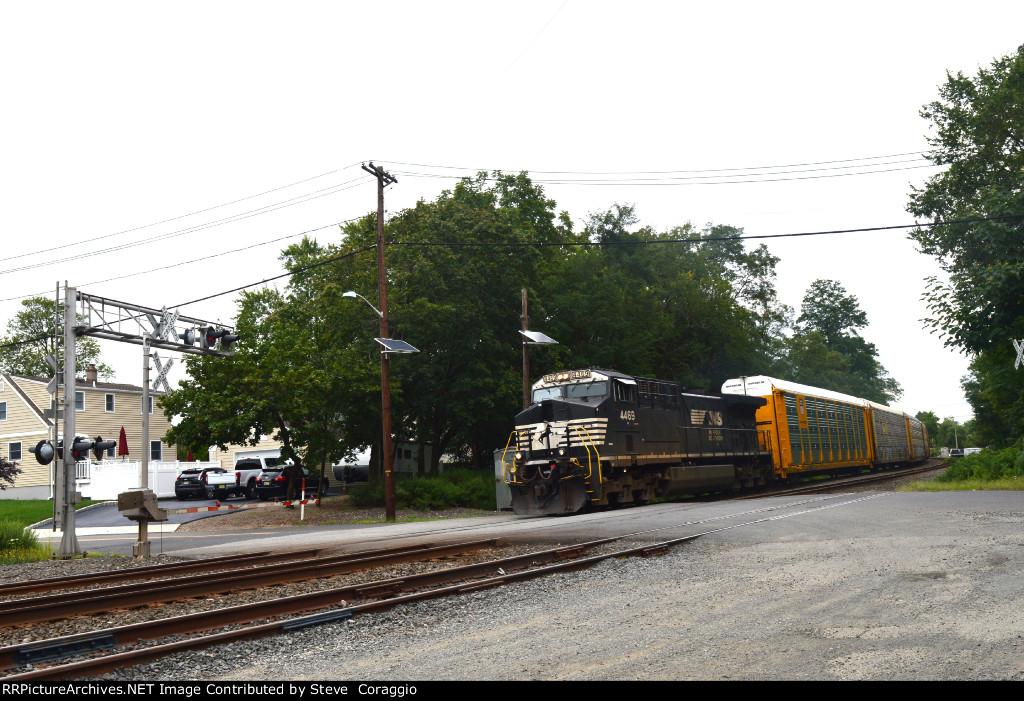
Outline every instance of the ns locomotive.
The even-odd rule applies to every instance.
[[[502,457],[503,477],[511,492],[513,510],[519,514],[542,515],[573,513],[589,506],[640,504],[657,497],[765,485],[773,476],[768,432],[756,426],[756,411],[767,403],[764,398],[738,395],[712,396],[685,393],[677,384],[649,378],[636,377],[610,370],[591,368],[548,374],[532,386],[532,404],[516,416],[516,426]]]
[[[687,393],[674,383],[592,368],[548,374],[532,386],[532,403],[516,416],[516,426],[502,455],[502,476],[510,491],[513,510],[518,514],[543,515],[573,513],[588,507],[642,503],[659,497],[750,488],[795,474],[853,471],[920,462],[928,458],[928,435],[920,421],[888,407],[838,393],[761,376],[727,380],[720,396]]]

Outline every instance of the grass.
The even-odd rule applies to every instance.
[[[54,554],[50,546],[39,543],[36,535],[18,523],[6,520],[0,520],[0,564],[4,565],[38,561],[48,559]]]
[[[912,483],[900,488],[900,491],[960,491],[983,490],[1024,490],[1024,452],[1016,448],[1008,448],[1000,451],[987,450],[960,458],[951,459],[949,468],[942,474],[933,480]]]
[[[52,517],[53,513],[53,501],[44,499],[26,500],[0,499],[0,521],[7,521],[20,524],[23,528]],[[100,502],[92,500],[84,500],[76,505],[76,510]]]

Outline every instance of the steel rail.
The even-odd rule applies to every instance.
[[[315,557],[320,553],[324,552],[324,548],[296,551],[260,552],[241,555],[234,555],[157,565],[94,573],[86,573],[62,577],[31,580],[0,585],[0,597],[17,594],[65,589],[93,584],[148,578],[167,577],[219,568],[226,568],[239,565],[250,565],[283,560]]]
[[[0,628],[66,618],[71,616],[101,612],[214,594],[223,594],[240,589],[265,587],[277,584],[334,576],[382,566],[468,552],[496,545],[497,539],[491,539],[428,547],[405,546],[381,553],[354,553],[293,563],[289,562],[255,567],[242,570],[232,570],[121,586],[103,590],[88,590],[0,602]]]
[[[39,669],[4,677],[4,682],[69,678],[92,675],[160,659],[176,652],[206,648],[211,646],[271,636],[316,625],[348,619],[355,615],[387,610],[399,605],[434,598],[480,591],[513,582],[523,581],[554,573],[584,569],[609,559],[663,554],[673,547],[713,533],[850,504],[882,495],[875,495],[806,510],[781,517],[767,517],[655,543],[584,557],[585,544],[532,553],[430,573],[331,590],[334,595],[344,591],[354,591],[365,596],[384,596],[402,589],[446,581],[457,581],[434,589],[419,591],[292,619],[262,624],[190,639]],[[503,572],[505,566],[513,567],[530,560],[526,568],[516,572]],[[483,579],[465,582],[472,571],[484,573]],[[619,536],[591,542],[604,543],[627,537]],[[533,566],[539,558],[546,560],[541,566]]]

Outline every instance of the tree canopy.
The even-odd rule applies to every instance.
[[[0,339],[0,346],[7,346],[0,355],[0,372],[37,377],[50,377],[54,372],[45,359],[49,355],[54,355],[57,348],[63,348],[64,339],[55,333],[56,302],[42,297],[34,297],[21,301],[22,308],[7,324],[7,335]],[[96,365],[99,377],[106,379],[113,376],[113,370],[100,360],[100,349],[97,340],[86,337],[79,337],[76,342],[76,372],[83,373],[89,365]]]
[[[939,88],[939,99],[924,107],[920,114],[932,124],[930,161],[947,168],[930,178],[922,188],[913,188],[907,209],[916,216],[931,219],[936,225],[917,228],[911,235],[924,252],[937,258],[949,280],[930,279],[926,296],[932,316],[928,323],[945,337],[947,344],[975,354],[997,343],[1009,343],[1009,339],[1024,337],[1024,44],[1017,51],[994,62],[975,77],[947,74],[947,82]]]
[[[857,331],[868,325],[866,313],[860,309],[858,300],[837,281],[820,279],[811,284],[804,296],[796,334],[789,343],[789,353],[781,363],[787,376],[800,383],[826,388],[882,403],[889,403],[899,398],[902,393],[900,386],[877,360],[876,346],[862,338]]]
[[[972,77],[948,74],[946,83],[939,88],[939,99],[925,106],[921,112],[932,128],[930,161],[946,169],[929,179],[923,187],[913,189],[907,209],[916,216],[931,219],[935,225],[918,227],[911,235],[924,252],[937,258],[947,279],[929,278],[925,296],[931,316],[926,323],[945,338],[945,343],[971,356],[971,372],[963,379],[964,391],[975,412],[977,433],[984,442],[1004,446],[1024,435],[1024,409],[1019,398],[1024,395],[1024,378],[1013,370],[1013,339],[1024,339],[1024,44],[1014,52],[998,59]]]
[[[784,335],[794,312],[776,299],[774,258],[763,245],[749,251],[735,226],[684,224],[660,232],[640,225],[633,206],[618,204],[589,216],[580,231],[528,175],[493,172],[465,179],[436,198],[400,212],[386,222],[389,334],[417,346],[419,354],[391,358],[393,432],[396,439],[432,445],[432,461],[421,460],[422,471],[435,470],[442,455],[481,467],[493,465],[492,451],[505,443],[522,399],[521,289],[528,290],[530,329],[545,332],[560,343],[531,352],[531,379],[558,368],[596,366],[676,381],[691,389],[716,391],[727,377],[765,373],[786,365],[792,351]],[[376,221],[372,214],[343,227],[341,240],[325,246],[306,239],[286,249],[281,257],[292,274],[285,288],[242,293],[238,313],[239,350],[233,358],[189,358],[189,377],[161,403],[167,414],[181,416],[167,439],[191,447],[256,441],[260,435],[275,435],[285,446],[283,453],[315,466],[330,464],[360,446],[372,446],[378,466],[381,431],[380,358],[376,317],[361,301],[343,297],[348,289],[372,299],[377,286],[375,259]],[[833,387],[833,375],[858,374],[854,350],[873,359],[874,346],[830,350],[816,331],[805,345],[817,343],[841,360],[822,378],[822,385],[848,392],[856,383]],[[833,334],[835,343],[862,319],[855,308]]]

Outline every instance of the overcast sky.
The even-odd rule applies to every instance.
[[[703,3],[689,2],[392,2],[382,3],[306,2],[88,2],[4,3],[0,12],[0,64],[3,68],[0,232],[0,324],[12,318],[23,296],[53,293],[65,281],[88,293],[157,308],[181,304],[280,274],[279,250],[312,229],[322,242],[337,241],[337,224],[376,208],[375,184],[358,166],[372,159],[399,178],[385,195],[391,213],[429,199],[478,169],[527,170],[577,223],[615,203],[634,204],[642,223],[662,230],[689,222],[734,225],[752,236],[912,224],[905,210],[909,189],[936,171],[922,157],[928,125],[918,114],[952,70],[971,75],[1024,42],[1024,2]],[[818,277],[839,280],[860,302],[871,324],[862,332],[905,392],[900,408],[968,419],[971,413],[958,384],[968,362],[922,328],[924,279],[940,269],[898,230],[775,240],[768,247],[780,258],[778,288],[783,301],[798,309],[807,286]],[[102,341],[103,355],[122,382],[141,383],[141,349]],[[181,307],[182,314],[233,322],[235,294]],[[180,361],[169,378],[182,378]]]

